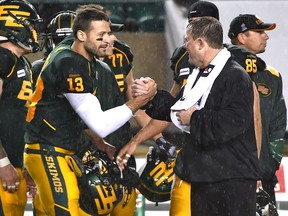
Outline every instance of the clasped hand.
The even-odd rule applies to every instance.
[[[132,96],[134,97],[141,96],[145,96],[149,98],[150,101],[153,97],[154,97],[157,92],[157,85],[155,81],[149,77],[144,77],[146,78],[141,77],[140,79],[136,79],[132,85]]]

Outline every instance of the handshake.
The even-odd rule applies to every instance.
[[[136,79],[132,85],[132,93],[133,99],[129,100],[126,104],[132,111],[134,113],[141,107],[145,105],[151,100],[153,99],[157,92],[157,86],[154,80],[148,77],[143,78],[143,77],[139,79]]]

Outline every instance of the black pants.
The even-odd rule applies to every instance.
[[[274,189],[276,185],[276,182],[271,181],[267,181],[263,180],[262,182],[262,186],[264,190],[268,193],[270,197],[269,200],[271,202],[275,205],[276,205],[275,191]]]
[[[256,212],[256,181],[240,179],[234,179],[225,181],[213,183],[203,183],[191,184],[191,196],[192,215],[195,216],[255,216]]]

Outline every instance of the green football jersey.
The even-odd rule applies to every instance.
[[[186,83],[186,81],[189,75],[193,70],[196,67],[188,62],[189,58],[188,52],[186,50],[184,46],[182,46],[177,48],[176,48],[172,55],[172,56],[170,59],[171,64],[170,67],[172,69],[174,76],[174,81],[182,88]]]
[[[114,74],[121,92],[123,93],[124,98],[126,98],[127,85],[125,79],[126,77],[129,73],[132,68],[133,64],[133,59],[134,57],[131,51],[129,46],[123,42],[118,40],[116,40],[113,45],[114,47],[113,54],[109,56],[105,57],[103,61],[108,65]]]
[[[27,116],[27,132],[25,136],[26,143],[40,143],[52,145],[74,151],[79,148],[82,130],[86,127],[82,120],[73,109],[68,101],[63,95],[63,93],[89,93],[96,94],[98,77],[96,67],[96,60],[89,61],[81,55],[71,50],[69,45],[63,44],[52,51],[47,58],[36,84],[36,89],[33,95],[32,100]]]
[[[24,135],[25,122],[25,118],[27,113],[27,107],[28,107],[33,93],[31,79],[31,73],[30,64],[25,57],[16,57],[10,50],[0,47],[0,77],[3,81],[3,90],[0,101],[0,137],[3,146],[6,152],[11,163],[16,167],[22,167],[23,163]]]

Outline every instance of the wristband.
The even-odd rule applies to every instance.
[[[0,160],[0,168],[2,168],[10,164],[10,162],[8,158],[9,157],[5,157],[1,159]]]

